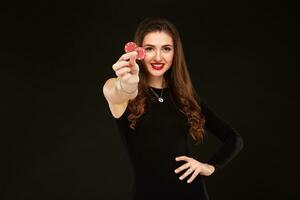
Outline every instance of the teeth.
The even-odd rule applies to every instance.
[[[159,67],[163,66],[163,64],[151,64],[154,66]]]

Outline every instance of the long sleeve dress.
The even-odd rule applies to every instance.
[[[184,155],[190,157],[190,153],[188,149],[188,127],[186,117],[178,110],[170,88],[157,88],[151,87],[156,94],[161,94],[162,89],[164,101],[160,103],[154,93],[144,114],[137,121],[137,125],[135,130],[130,129],[127,117],[129,113],[128,106],[121,118],[116,118],[117,127],[127,147],[134,171],[135,177],[135,200],[160,199],[169,199],[174,200],[179,199],[194,200],[208,200],[209,198],[203,176],[199,175],[190,183],[186,183],[190,175],[183,180],[179,180],[180,175],[184,173],[186,170],[175,175],[174,170],[181,166],[185,161],[176,162],[175,157]],[[213,165],[216,168],[214,174],[218,172],[239,153],[243,146],[243,141],[240,135],[230,126],[210,109],[204,101],[200,101],[200,106],[206,119],[205,128],[215,135],[222,143],[221,147],[206,163]]]

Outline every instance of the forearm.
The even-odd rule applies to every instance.
[[[223,168],[232,160],[237,156],[243,147],[243,141],[241,137],[237,134],[236,135],[229,138],[225,141],[224,141],[222,145],[212,157],[207,161],[205,162],[207,163],[214,166],[215,167],[215,171],[217,171]]]
[[[133,99],[137,96],[138,92],[138,83],[134,84],[130,84],[122,82],[121,79],[116,79],[116,81],[114,85],[113,90],[111,94],[117,102],[119,99],[119,101],[124,102],[124,100]]]

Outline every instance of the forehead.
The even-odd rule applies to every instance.
[[[151,32],[145,35],[143,42],[143,45],[149,44],[157,46],[169,44],[169,45],[173,45],[173,40],[170,34],[167,33],[163,31],[158,31],[154,32]]]

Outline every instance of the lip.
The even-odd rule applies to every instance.
[[[152,68],[156,70],[159,70],[163,69],[164,64],[162,63],[151,63]]]

